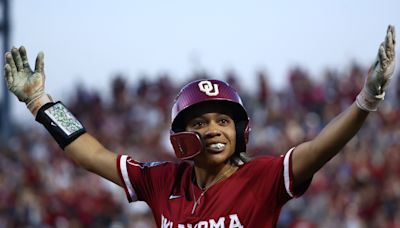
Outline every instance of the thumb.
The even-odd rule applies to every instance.
[[[39,52],[37,57],[36,59],[35,68],[35,72],[39,73],[44,74],[44,54],[43,52]]]

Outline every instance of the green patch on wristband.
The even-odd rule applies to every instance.
[[[63,104],[59,103],[57,103],[46,110],[44,111],[51,120],[68,136],[69,136],[83,128],[82,124],[73,116],[73,114],[68,111]]]

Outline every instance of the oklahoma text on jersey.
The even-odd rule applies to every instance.
[[[243,226],[240,221],[237,215],[238,214],[231,214],[231,215],[224,217],[219,217],[216,221],[215,219],[211,219],[203,221],[200,221],[194,225],[192,224],[177,224],[164,217],[162,214],[161,218],[161,227],[164,228],[175,228],[173,227],[182,228],[225,228],[225,220],[229,220],[229,228],[243,228]]]

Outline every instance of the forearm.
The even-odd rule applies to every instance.
[[[349,107],[342,113],[331,121],[320,133],[312,142],[311,144],[315,151],[321,151],[320,153],[316,153],[316,156],[323,161],[329,160],[340,151],[349,140],[358,132],[365,120],[369,113],[363,110],[362,110],[353,103],[350,107]]]
[[[122,184],[118,175],[116,164],[117,155],[107,150],[94,138],[88,133],[84,133],[75,139],[64,148],[66,155],[76,162],[80,166],[85,169],[89,171],[97,174],[121,186]],[[32,114],[36,117],[40,108],[49,103],[53,102],[50,96],[43,94],[43,95],[34,100],[29,104],[27,105]]]
[[[301,144],[295,149],[295,153],[293,155],[293,172],[297,180],[301,182],[308,179],[325,164],[338,153],[353,136],[358,132],[369,113],[361,109],[355,104],[353,104],[328,124],[314,140]]]
[[[65,150],[66,155],[76,162],[81,167],[89,171],[97,174],[117,184],[118,185],[122,186],[122,183],[119,177],[116,165],[117,155],[109,151],[100,143],[93,137],[89,134],[85,133],[72,142],[72,143],[65,147],[64,152]]]

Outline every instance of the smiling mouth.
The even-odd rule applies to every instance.
[[[215,143],[207,145],[207,149],[211,151],[218,152],[220,152],[224,150],[226,145],[223,143]]]

